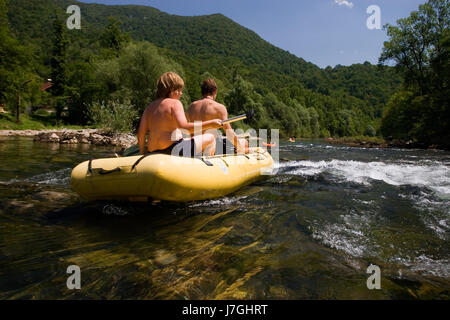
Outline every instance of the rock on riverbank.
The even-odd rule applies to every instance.
[[[7,136],[25,136],[34,137],[34,141],[49,143],[72,144],[80,144],[78,143],[106,146],[108,145],[113,146],[119,146],[123,148],[127,148],[137,143],[136,136],[131,134],[116,134],[111,131],[100,129],[82,129],[78,130],[68,129],[63,129],[59,130],[0,130],[0,135]]]

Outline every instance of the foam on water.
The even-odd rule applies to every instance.
[[[66,186],[70,185],[70,176],[72,169],[70,168],[66,168],[57,171],[40,174],[27,179],[24,181],[30,182],[34,182],[40,184],[59,185]]]
[[[352,228],[346,225],[333,224],[323,226],[323,228],[318,230],[313,233],[313,238],[319,240],[324,244],[332,248],[343,251],[353,256],[358,257],[362,257],[367,252],[368,242],[368,238],[364,235],[362,231]]]
[[[366,214],[361,214],[352,210],[349,214],[339,216],[340,221],[336,223],[315,223],[309,228],[312,232],[313,238],[334,249],[344,252],[350,256],[360,258],[364,257],[379,256],[379,251],[383,249],[374,239],[370,232],[375,222],[375,218],[377,218],[377,223],[380,223],[380,217],[376,214],[376,208],[372,211],[365,211]],[[395,256],[388,260],[400,264],[415,272],[440,277],[450,277],[450,260],[445,257],[437,258],[418,253],[417,257],[402,256],[401,251]],[[370,202],[355,200],[356,202],[370,206]]]
[[[447,278],[450,277],[450,259],[433,259],[425,255],[420,255],[420,256],[413,258],[408,257],[404,258],[396,257],[398,258],[390,259],[394,262],[402,264],[409,268],[410,270],[415,271],[421,273],[439,277],[443,277]]]
[[[42,184],[62,186],[70,186],[70,176],[72,169],[70,168],[67,168],[59,170],[40,174],[33,176],[29,178],[21,179],[11,179],[5,183],[16,183],[27,182],[31,183]]]
[[[246,198],[248,197],[246,196],[238,196],[234,197],[224,197],[217,199],[210,200],[198,202],[193,204],[189,206],[191,208],[200,207],[221,206],[233,204]]]
[[[370,231],[377,213],[377,208],[370,202],[364,204],[364,214],[353,210],[346,214],[340,215],[338,223],[316,222],[312,227],[312,236],[326,245],[332,248],[343,251],[355,257],[361,257],[374,254],[378,246],[370,235]],[[364,202],[357,201],[361,204]]]
[[[423,191],[418,194],[400,194],[401,197],[412,200],[416,208],[420,210],[422,214],[421,218],[426,227],[431,230],[440,238],[444,240],[450,239],[450,200],[445,199],[441,199],[437,200],[434,195]]]
[[[424,226],[440,239],[446,241],[450,238],[450,168],[447,162],[427,160],[418,161],[414,163],[407,161],[398,161],[390,163],[382,162],[366,162],[351,160],[334,160],[324,161],[292,161],[279,164],[280,172],[286,175],[296,175],[306,177],[321,175],[327,176],[337,182],[351,182],[365,185],[370,187],[375,181],[381,181],[393,186],[407,186],[398,189],[400,197],[409,200],[416,209]],[[335,218],[330,217],[331,221],[314,221],[309,227],[312,233],[313,238],[327,246],[357,258],[379,256],[385,249],[382,244],[378,244],[372,233],[375,225],[379,225],[384,218],[377,200],[358,199],[356,195],[352,201],[356,206],[348,212],[341,214]],[[450,267],[448,255],[435,257],[428,253],[417,253],[417,257],[404,257],[401,249],[392,259],[411,270],[423,274],[442,277],[450,277]],[[380,194],[380,198],[386,198]]]
[[[304,176],[314,176],[321,173],[326,173],[341,180],[368,185],[374,180],[383,181],[388,184],[397,186],[404,185],[408,185],[429,188],[441,195],[450,196],[450,167],[440,163],[431,162],[427,164],[416,165],[401,163],[367,162],[355,161],[332,160],[330,161],[293,161],[278,164],[280,169],[286,168],[287,170],[282,173]]]

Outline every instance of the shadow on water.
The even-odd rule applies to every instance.
[[[444,200],[437,198],[429,187],[409,185],[394,185],[374,179],[366,181],[359,162],[332,162],[320,156],[326,146],[320,144],[307,147],[300,143],[302,152],[295,151],[294,146],[282,147],[283,156],[294,158],[282,165],[278,175],[222,198],[182,204],[161,202],[151,203],[83,202],[70,188],[67,178],[72,166],[88,157],[106,155],[108,150],[92,148],[88,150],[68,149],[58,151],[59,160],[45,166],[54,170],[30,170],[21,175],[2,172],[0,179],[0,298],[13,299],[133,299],[449,299],[450,275],[448,268],[449,246],[446,225],[448,218]],[[368,290],[366,269],[372,262],[382,269],[382,290]],[[74,264],[81,268],[82,290],[68,290],[66,268]],[[38,154],[39,161],[57,157],[44,147],[22,142]],[[327,156],[338,158],[351,151],[334,149]],[[354,151],[351,160],[369,157],[364,150]],[[25,153],[23,168],[34,167],[28,165]],[[380,153],[378,162],[388,162]],[[394,161],[394,154],[383,155]],[[429,186],[435,189],[437,179]],[[353,168],[358,174],[351,174]]]

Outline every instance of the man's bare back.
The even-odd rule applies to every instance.
[[[207,121],[213,119],[227,120],[228,114],[227,110],[225,106],[219,103],[214,100],[215,95],[212,97],[207,96],[202,99],[196,101],[191,104],[186,113],[186,115],[191,122],[198,121]],[[228,139],[238,150],[238,152],[248,152],[248,143],[243,139],[239,139],[232,128],[230,124],[224,124],[223,128]],[[204,129],[202,133],[205,131]]]
[[[223,120],[227,119],[228,114],[227,113],[226,107],[210,98],[203,98],[203,99],[193,102],[188,109],[186,113],[187,117],[191,122],[198,121],[206,121],[214,119],[218,119]]]
[[[177,105],[182,103],[179,100],[167,98],[165,99],[158,99],[151,103],[144,111],[141,121],[141,126],[147,126],[151,133],[149,136],[147,147],[148,147],[148,151],[152,152],[156,150],[161,150],[166,148],[173,144],[173,142],[182,138],[182,134],[178,128],[178,124],[173,115],[173,110]],[[175,137],[171,137],[173,133]]]

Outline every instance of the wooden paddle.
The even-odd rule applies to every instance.
[[[247,119],[247,115],[245,114],[237,116],[224,120],[221,121],[222,125],[224,124],[231,123],[239,121],[246,119]]]
[[[222,124],[232,123],[234,122],[243,120],[247,119],[251,120],[254,116],[254,110],[252,109],[245,114],[240,115],[224,120],[220,121],[222,122]]]

